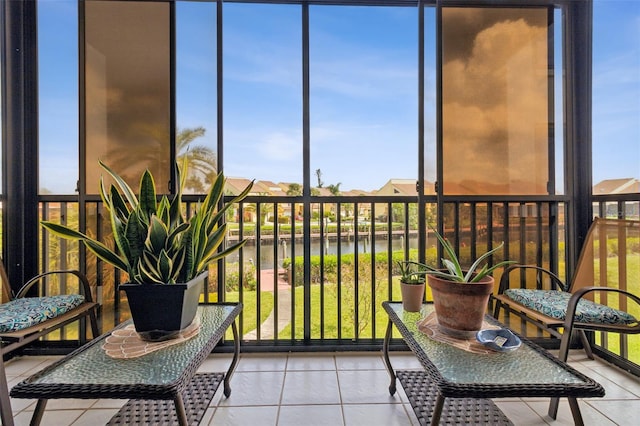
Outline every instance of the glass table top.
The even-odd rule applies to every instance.
[[[185,371],[198,353],[210,343],[212,336],[217,335],[217,339],[221,338],[226,328],[220,328],[234,311],[236,305],[203,305],[198,308],[197,314],[201,320],[201,328],[198,335],[189,340],[143,356],[138,358],[126,359],[115,359],[108,356],[102,348],[103,343],[108,333],[93,341],[86,348],[82,348],[27,381],[33,384],[78,384],[82,385],[99,384],[104,385],[115,384],[122,385],[135,384],[164,385],[174,383]],[[126,326],[130,321],[120,325]]]
[[[560,364],[532,347],[524,341],[520,348],[510,352],[498,352],[486,354],[471,353],[442,342],[435,341],[418,330],[416,323],[433,311],[433,304],[424,304],[421,312],[412,313],[404,311],[401,303],[387,303],[397,320],[402,321],[417,344],[446,381],[458,384],[487,384],[506,385],[515,384],[519,385],[536,384],[542,385],[547,384],[583,384],[587,382],[578,372],[565,365]]]

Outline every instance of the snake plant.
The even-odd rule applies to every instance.
[[[504,243],[501,244],[477,258],[475,262],[467,269],[463,269],[457,255],[450,242],[446,239],[436,230],[432,228],[438,240],[442,246],[446,257],[441,259],[445,269],[440,269],[424,264],[416,262],[409,262],[414,264],[414,267],[418,267],[417,275],[433,275],[446,280],[464,283],[472,283],[480,281],[486,276],[490,274],[496,269],[517,262],[507,260],[498,263],[492,266],[486,264],[479,270],[477,270],[483,262],[503,247]]]
[[[128,274],[131,283],[162,284],[185,283],[206,270],[209,264],[232,253],[244,245],[246,239],[219,251],[226,234],[227,225],[221,221],[226,211],[234,204],[244,199],[252,188],[253,182],[229,202],[220,203],[224,192],[225,179],[222,173],[217,175],[205,199],[197,205],[191,215],[187,219],[181,209],[183,179],[177,167],[178,189],[171,199],[166,194],[158,201],[156,196],[154,179],[148,169],[142,175],[137,196],[125,181],[104,163],[100,162],[101,167],[111,176],[114,182],[107,192],[102,176],[100,180],[100,196],[109,215],[115,246],[115,251],[99,241],[66,226],[49,221],[41,221],[42,226],[55,235],[67,239],[80,241],[99,258]]]

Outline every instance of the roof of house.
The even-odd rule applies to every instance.
[[[627,193],[633,193],[640,192],[640,180],[635,178],[622,178],[620,179],[610,179],[601,181],[593,186],[593,195],[604,194]]]

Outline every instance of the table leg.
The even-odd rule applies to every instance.
[[[569,397],[568,400],[571,410],[575,426],[583,426],[584,424],[583,420],[577,400],[575,397]]]
[[[385,336],[383,343],[383,349],[384,361],[388,372],[390,377],[389,393],[393,396],[396,391],[396,376],[390,361],[389,356],[389,345],[392,333],[393,324],[391,320],[389,320]]]
[[[35,426],[39,425],[42,419],[45,409],[47,403],[47,399],[39,399],[36,405],[36,407],[30,423],[30,426]]]
[[[7,426],[14,426],[13,417],[9,394],[9,393],[3,359],[1,359],[3,354],[1,347],[2,342],[0,340],[0,424]]]
[[[231,390],[229,382],[237,364],[240,351],[240,341],[236,324],[235,320],[232,324],[232,328],[234,339],[234,355],[230,366],[224,378],[224,393],[225,397],[229,397],[231,393]]]
[[[174,397],[174,402],[179,425],[182,426],[187,426],[188,424],[185,407],[184,404],[183,399],[181,394],[179,394]]]
[[[548,412],[548,416],[553,419],[555,420],[557,418],[557,414],[559,405],[559,399],[558,397],[555,397],[551,398],[549,407]]]
[[[433,426],[437,426],[439,423],[442,413],[445,400],[445,397],[438,393],[431,420],[431,425]]]

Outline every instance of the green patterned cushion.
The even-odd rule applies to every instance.
[[[20,330],[38,324],[67,312],[83,303],[85,297],[81,295],[57,295],[58,296],[20,298],[0,305],[0,332],[10,332]]]
[[[519,304],[553,318],[564,320],[566,316],[566,311],[571,294],[566,292],[551,290],[511,289],[505,291],[505,295]],[[626,312],[602,305],[582,298],[578,303],[576,310],[575,321],[580,323],[603,324],[630,324],[637,323],[636,318]]]

